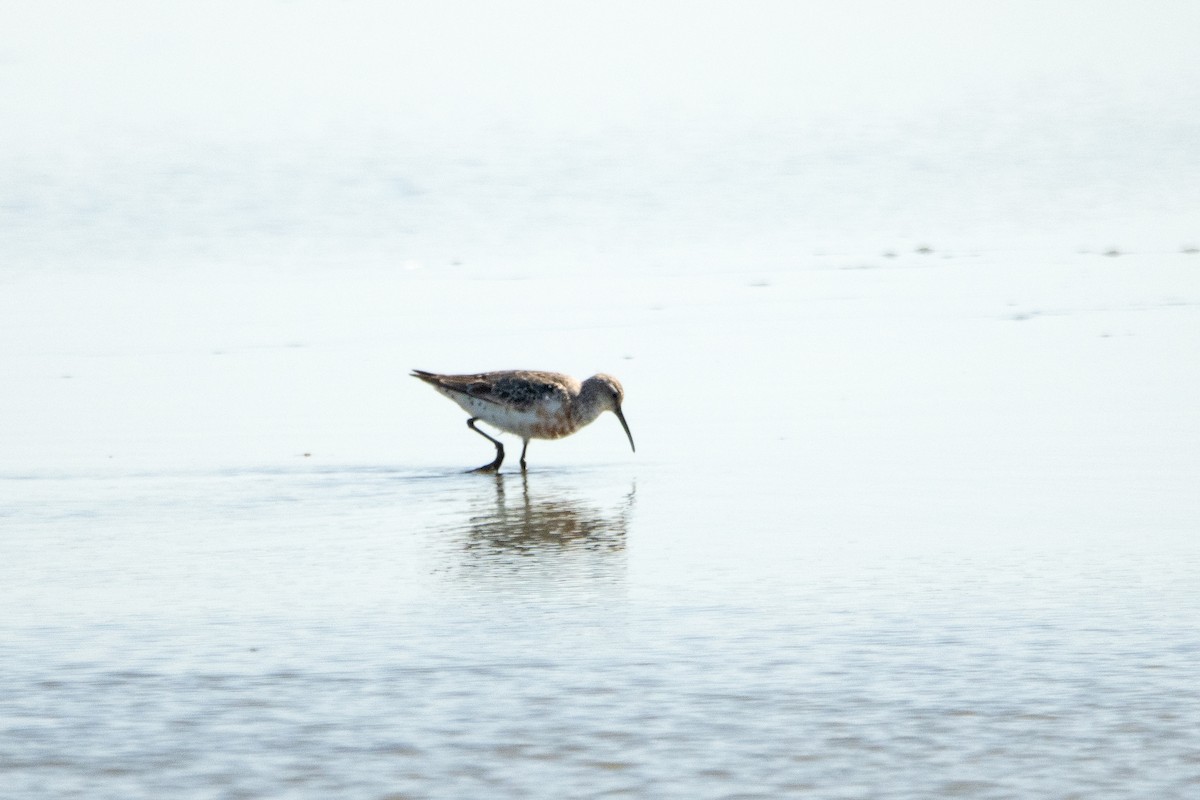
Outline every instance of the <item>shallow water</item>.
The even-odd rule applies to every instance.
[[[5,319],[26,338],[4,345],[24,393],[0,397],[6,423],[0,505],[0,795],[15,797],[578,797],[620,793],[651,797],[1191,797],[1200,782],[1200,645],[1199,448],[1194,257],[907,253],[862,270],[832,256],[791,271],[624,279],[616,286],[555,278],[497,281],[382,271],[246,276],[189,273],[23,278]],[[623,379],[636,455],[610,414],[565,441],[531,443],[529,473],[464,474],[493,455],[454,406],[405,374],[406,367],[507,366],[510,352],[535,353],[536,366],[589,361]],[[509,308],[540,297],[548,318],[511,322]],[[146,309],[135,325],[108,322],[122,303]],[[420,311],[397,316],[396,297]]]
[[[0,39],[0,176],[0,798],[568,798],[572,797],[1191,798],[1200,793],[1200,414],[1200,232],[1194,3],[1147,12],[1118,4],[934,4],[921,15],[892,3],[729,16],[712,8],[542,9],[543,29],[510,12],[291,2],[214,14],[210,4],[173,4],[170,15],[132,3],[63,15],[29,4]],[[493,456],[455,407],[406,374],[412,367],[447,372],[524,367],[620,377],[637,454],[609,414],[565,441],[531,443],[529,473],[464,474]]]
[[[1157,524],[1138,531],[1090,521],[1073,532],[1032,519],[1019,528],[983,519],[970,531],[931,495],[922,526],[892,502],[893,520],[851,508],[842,515],[787,474],[769,469],[742,474],[632,462],[593,468],[536,468],[526,475],[468,476],[452,469],[320,468],[41,476],[9,481],[23,499],[7,513],[3,606],[0,776],[5,796],[560,797],[615,793],[677,797],[777,796],[806,793],[847,797],[1191,796],[1200,777],[1194,709],[1200,699],[1198,554],[1189,532]]]
[[[381,271],[248,277],[189,274],[24,279],[6,318],[27,337],[8,354],[27,394],[5,396],[0,626],[0,795],[15,797],[563,797],[623,794],[652,797],[1191,797],[1200,782],[1200,635],[1198,425],[1186,388],[1197,385],[1193,257],[1183,254],[1114,258],[1083,254],[944,256],[911,253],[852,270],[834,256],[790,272],[624,279],[614,288],[555,278],[497,281]],[[498,367],[509,352],[537,353],[536,362],[588,360],[622,377],[636,455],[609,414],[569,439],[531,444],[529,473],[464,474],[493,455],[490,446],[465,428],[461,411],[404,373],[407,366],[455,369],[467,353]],[[547,320],[506,323],[508,310],[530,296],[544,299]],[[138,302],[148,316],[130,327],[107,324],[114,305]],[[394,314],[400,296],[419,309],[459,308],[463,315]],[[336,290],[342,305],[311,315],[307,304]],[[232,288],[248,315],[224,314]]]

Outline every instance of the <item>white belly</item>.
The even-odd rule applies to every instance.
[[[522,411],[456,392],[442,392],[454,401],[469,414],[501,430],[526,439],[534,438],[551,439],[563,437],[573,432],[576,428],[572,423],[566,407],[563,403],[554,401],[537,405],[528,410]]]

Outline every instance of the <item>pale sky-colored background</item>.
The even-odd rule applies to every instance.
[[[1192,797],[1196,788],[1200,513],[1200,74],[1198,2],[650,3],[0,2],[0,757],[0,796],[97,798],[248,796],[343,797],[790,796],[948,797]],[[494,454],[455,406],[406,374],[412,367],[453,373],[523,367],[619,377],[637,453],[610,414],[567,439],[530,445],[528,474],[465,475]]]
[[[131,131],[161,135],[298,136],[379,126],[394,132],[445,130],[461,125],[502,124],[525,128],[604,129],[664,120],[685,125],[811,119],[848,110],[884,115],[970,103],[1029,111],[1029,105],[1070,100],[1081,88],[1114,105],[1152,101],[1161,106],[1196,98],[1200,75],[1195,36],[1200,27],[1200,6],[1190,2],[1056,2],[643,3],[521,2],[384,3],[222,2],[199,4],[150,3],[4,2],[0,35],[0,107],[3,111],[2,141],[32,144],[47,138],[125,136]]]
[[[1193,222],[1200,204],[1200,64],[1195,45],[1200,6],[1191,2],[817,3],[332,3],[271,1],[250,3],[3,3],[0,62],[0,259],[14,266],[151,262],[157,268],[185,262],[465,264],[487,274],[580,268],[678,270],[785,267],[801,254],[939,247],[1174,250],[1196,244]]]

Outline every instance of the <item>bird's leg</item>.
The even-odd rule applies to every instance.
[[[520,464],[522,472],[526,472],[526,459],[525,457],[529,439],[523,439],[523,447],[520,459]]]
[[[476,427],[474,423],[479,418],[470,418],[467,422],[468,427],[494,444],[497,450],[495,460],[488,464],[470,471],[472,472],[497,472],[503,462],[505,455],[503,444],[499,441]]]

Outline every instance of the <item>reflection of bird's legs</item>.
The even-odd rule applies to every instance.
[[[503,444],[483,431],[477,428],[474,424],[478,418],[470,418],[467,422],[468,427],[494,444],[496,448],[496,457],[491,463],[470,471],[475,472],[494,472],[498,471],[504,459],[505,455]]]
[[[532,505],[529,493],[528,476],[527,472],[523,470],[521,474],[523,505],[524,524],[527,530],[531,530],[534,524],[535,510]]]
[[[526,472],[526,461],[525,457],[527,448],[529,442],[529,438],[523,439],[523,447],[520,459],[520,464],[522,472]]]
[[[505,491],[505,477],[497,471],[492,473],[496,488],[494,518],[504,523],[508,516]]]

